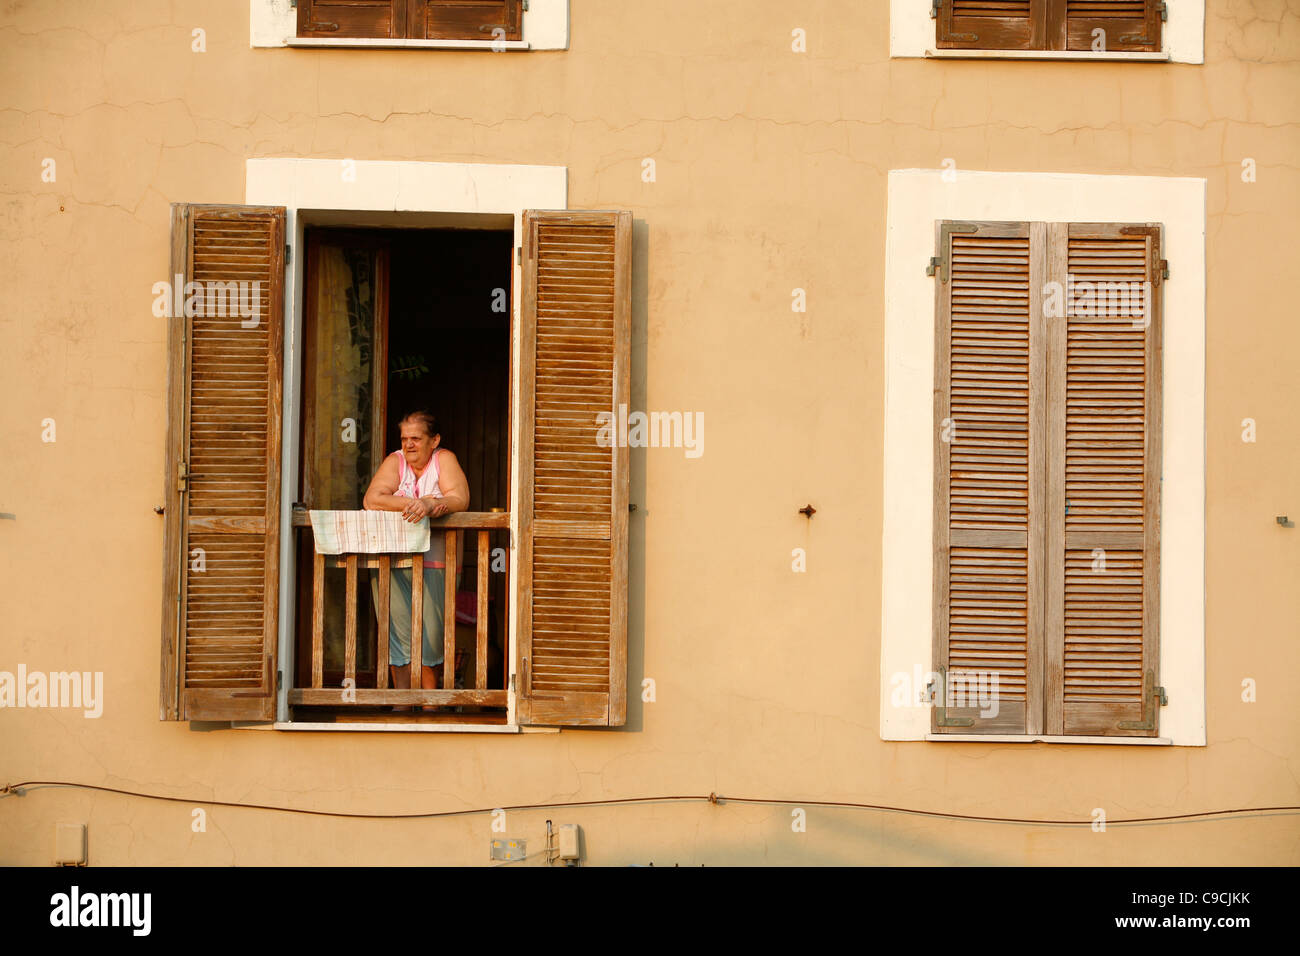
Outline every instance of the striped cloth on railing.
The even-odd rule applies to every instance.
[[[414,523],[406,521],[399,512],[373,511],[323,511],[311,510],[310,515],[317,553],[328,555],[351,553],[422,553],[429,550],[431,537],[427,518]]]

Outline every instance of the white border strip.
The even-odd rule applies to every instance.
[[[1205,279],[1206,189],[1205,179],[897,169],[889,173],[885,296],[885,391],[880,734],[888,740],[925,740],[930,731],[930,707],[918,701],[932,664],[934,279],[926,276],[937,220],[1162,222],[1171,276],[1164,287],[1160,681],[1169,693],[1169,705],[1161,709],[1159,732],[1175,745],[1201,746],[1206,743],[1204,614],[1205,522]]]

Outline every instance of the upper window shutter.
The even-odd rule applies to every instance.
[[[501,29],[500,40],[518,40],[522,38],[522,0],[409,0],[414,11],[415,22],[411,29],[410,36],[432,39],[494,40],[499,38],[494,32]]]
[[[1104,51],[1136,51],[1159,52],[1162,46],[1161,32],[1163,4],[1162,0],[1056,0],[1065,5],[1064,27],[1066,35],[1066,50],[1091,51],[1099,38],[1104,41]],[[1094,35],[1097,30],[1103,31],[1101,35]]]
[[[297,32],[299,37],[352,38],[407,38],[408,3],[414,5],[418,0],[298,0],[298,25]]]
[[[285,208],[176,204],[172,205],[172,284],[168,344],[168,389],[161,718],[183,720],[271,720],[275,715],[278,619],[283,287]]]
[[[1161,310],[1163,265],[1160,226],[1074,223],[1049,226],[1049,275],[1064,291],[1065,318],[1050,318],[1052,363],[1047,386],[1052,416],[1049,423],[1047,559],[1048,563],[1047,734],[1156,736],[1158,723],[1159,529],[1161,458]]]
[[[631,213],[625,212],[527,211],[524,216],[520,386],[521,390],[517,644],[519,649],[518,719],[521,724],[622,725],[626,719],[628,450],[615,429],[612,441],[601,441],[601,423],[629,403]]]
[[[940,223],[938,231],[935,409],[934,622],[935,662],[941,676],[935,688],[932,728],[937,733],[1038,733],[1042,710],[1042,535],[1045,417],[1042,368],[1045,344],[1040,300],[1045,266],[1041,252],[1042,223]]]
[[[940,49],[1045,49],[1047,0],[938,0],[936,45]]]

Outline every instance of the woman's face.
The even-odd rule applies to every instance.
[[[418,420],[401,422],[400,432],[402,451],[407,463],[414,468],[421,469],[427,464],[439,442],[440,436],[428,436],[424,422]]]

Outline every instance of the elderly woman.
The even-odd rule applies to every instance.
[[[362,503],[366,510],[400,511],[409,522],[466,510],[469,503],[467,479],[453,452],[439,447],[441,438],[436,417],[425,410],[409,412],[400,423],[401,450],[386,457],[372,480]],[[443,533],[435,531],[423,560],[422,688],[437,689],[442,683],[445,552]],[[411,572],[406,569],[393,570],[390,593],[389,658],[393,687],[405,689],[410,687],[411,607]],[[372,595],[378,605],[378,572],[372,572]]]

